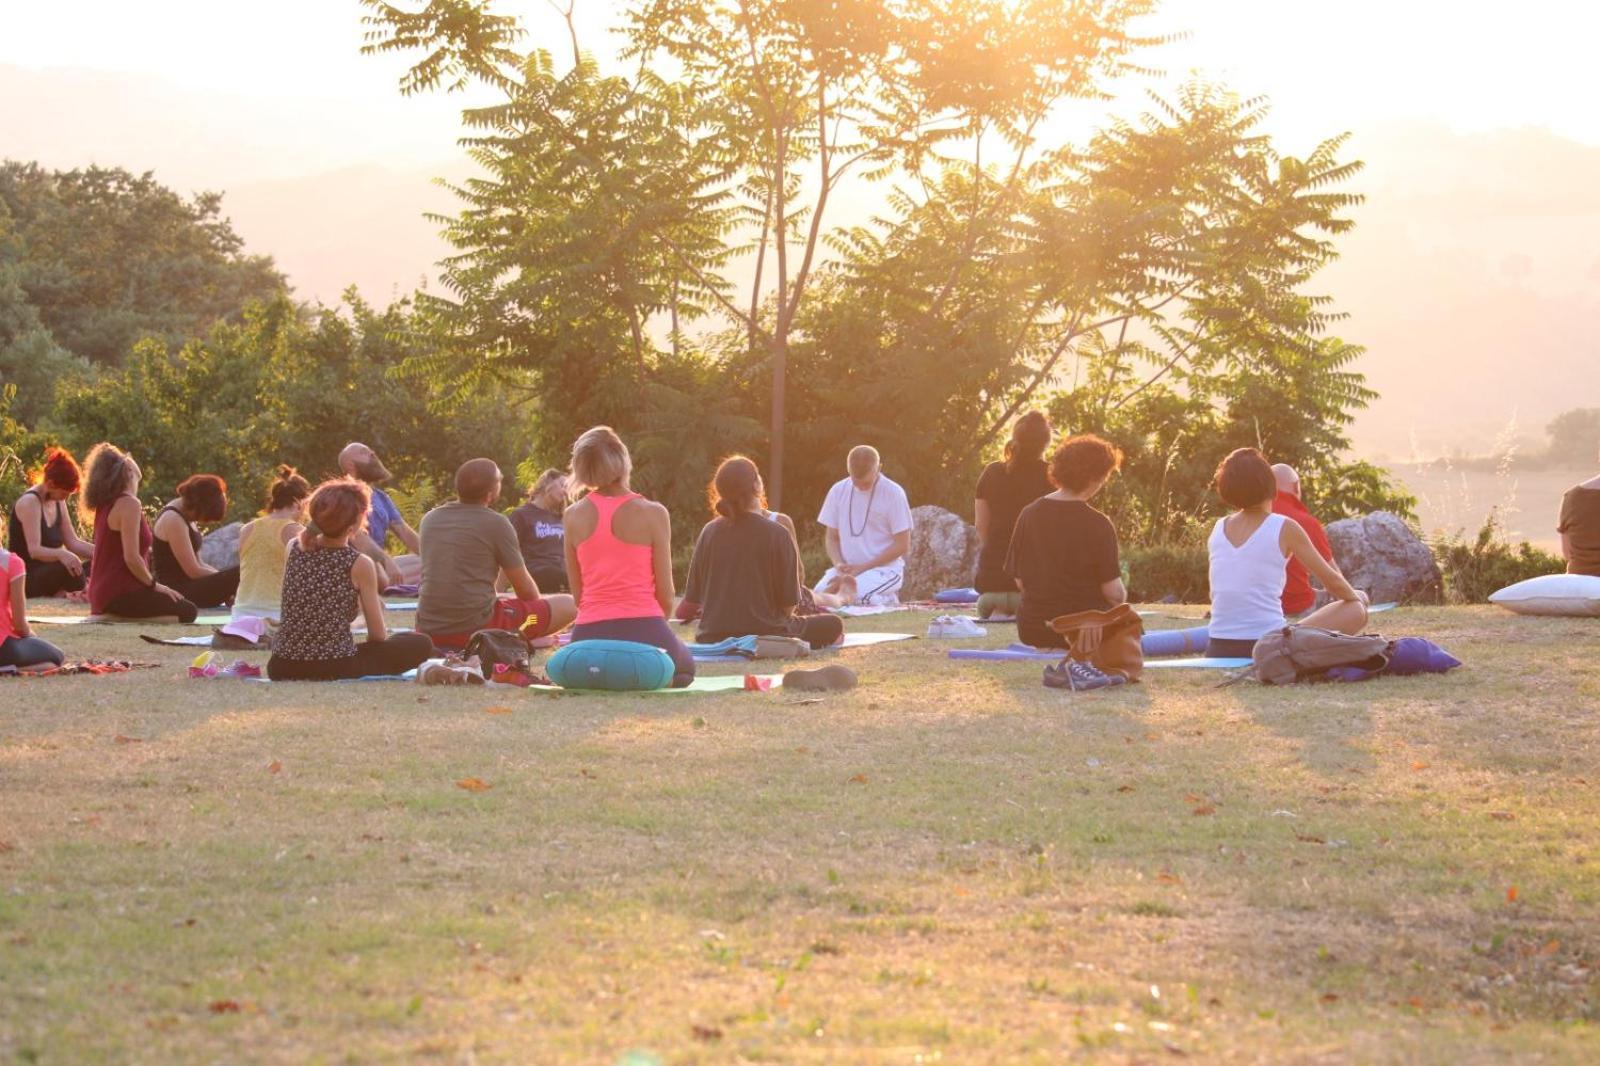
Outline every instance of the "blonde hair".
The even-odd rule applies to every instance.
[[[602,425],[591,428],[578,437],[574,444],[571,456],[571,481],[568,494],[575,497],[578,490],[603,488],[628,478],[632,470],[631,457],[625,444],[611,427]]]
[[[526,499],[533,502],[546,493],[550,486],[557,480],[566,476],[563,471],[552,468],[546,468],[527,492]]]

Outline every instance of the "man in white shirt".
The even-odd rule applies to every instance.
[[[852,449],[847,460],[848,477],[831,486],[818,519],[826,529],[826,551],[833,565],[816,587],[824,592],[841,587],[843,577],[855,580],[855,603],[870,606],[897,604],[912,527],[911,509],[904,489],[881,473],[879,454],[873,447],[862,445]]]

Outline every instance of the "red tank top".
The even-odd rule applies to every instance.
[[[123,594],[148,587],[129,571],[123,552],[122,533],[110,528],[106,521],[113,507],[109,505],[96,511],[94,517],[94,545],[88,590],[91,613],[103,613],[110,602]],[[151,526],[141,512],[138,538],[139,554],[148,569],[153,537]]]
[[[631,544],[616,537],[611,528],[615,513],[624,503],[641,497],[633,493],[612,497],[590,492],[587,498],[597,510],[596,530],[576,547],[581,581],[581,600],[576,621],[577,625],[629,618],[664,617],[655,593],[653,546]]]

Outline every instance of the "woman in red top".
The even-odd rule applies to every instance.
[[[607,639],[649,644],[669,653],[675,664],[673,687],[687,686],[695,677],[694,657],[672,631],[667,619],[674,607],[670,517],[665,507],[630,491],[631,458],[625,445],[610,427],[600,426],[583,433],[573,447],[569,491],[589,489],[589,493],[563,513],[564,549],[571,593],[579,606],[571,640]]]
[[[91,613],[133,618],[175,616],[183,623],[192,623],[198,614],[197,607],[174,590],[157,582],[149,565],[153,534],[137,497],[142,472],[132,457],[109,443],[96,444],[85,460],[86,474],[80,496],[80,518],[86,523],[92,522],[94,547],[88,588]]]

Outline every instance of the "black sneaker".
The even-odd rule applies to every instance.
[[[1043,672],[1043,683],[1045,687],[1082,691],[1087,691],[1124,684],[1127,678],[1120,674],[1107,674],[1088,662],[1067,658],[1058,663],[1047,665]]]

